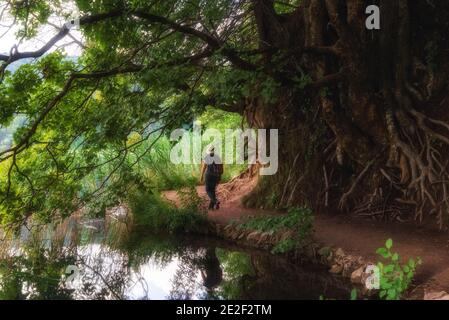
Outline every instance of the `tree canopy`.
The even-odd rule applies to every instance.
[[[20,115],[25,121],[14,133],[13,143],[0,151],[0,217],[3,224],[16,223],[33,213],[49,219],[56,214],[68,214],[107,191],[118,195],[126,191],[126,182],[133,180],[131,167],[151,150],[151,138],[190,121],[208,106],[242,114],[252,127],[281,128],[282,166],[279,173],[256,191],[271,197],[278,208],[301,203],[318,209],[336,208],[399,218],[403,212],[414,212],[414,217],[422,219],[428,213],[436,215],[441,226],[449,208],[447,162],[447,88],[449,7],[447,1],[380,0],[382,30],[374,31],[365,29],[365,9],[372,1],[345,0],[92,0],[57,1],[35,0],[21,1],[1,0],[2,21],[8,17],[19,29],[17,33],[18,45],[0,50],[0,124],[5,127]],[[71,11],[79,12],[79,28],[83,39],[77,39],[67,24],[58,25],[37,50],[21,50],[21,43],[38,37],[41,26],[53,24],[51,17],[64,17],[69,21]],[[82,54],[74,59],[57,46],[69,37],[82,48]],[[83,192],[83,180],[98,171],[101,178],[93,192]],[[32,58],[12,73],[9,68],[13,63]]]
[[[209,104],[220,104],[232,110],[234,104],[240,101],[258,73],[264,73],[252,62],[258,54],[250,3],[230,1],[73,1],[72,5],[79,11],[83,51],[80,57],[71,57],[56,46],[65,37],[69,37],[71,31],[67,25],[56,26],[53,34],[41,48],[34,51],[22,52],[20,46],[1,49],[6,53],[1,55],[0,122],[4,128],[19,116],[25,119],[22,126],[15,131],[13,143],[0,151],[1,188],[0,213],[3,223],[17,222],[32,213],[51,218],[56,213],[69,214],[96,194],[80,195],[83,179],[94,171],[107,167],[102,178],[104,184],[115,175],[126,175],[127,170],[148,151],[137,148],[153,134],[164,134],[168,130],[189,122]],[[16,36],[25,40],[40,36],[39,29],[50,21],[52,16],[70,18],[66,11],[67,1],[2,1],[2,18],[13,17],[16,25],[21,24]],[[7,67],[19,60],[34,58],[11,72]],[[136,132],[139,138],[130,141],[129,136]]]

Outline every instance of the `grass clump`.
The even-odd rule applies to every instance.
[[[171,233],[184,232],[193,232],[198,231],[206,225],[207,219],[206,215],[200,210],[198,197],[194,189],[193,191],[184,191],[182,203],[188,203],[188,205],[184,205],[179,208],[163,199],[159,193],[147,192],[137,192],[132,195],[129,200],[129,205],[133,213],[134,223],[139,227],[144,227],[155,232],[160,232],[167,231]],[[190,201],[186,199],[191,199]]]
[[[168,137],[164,136],[155,141],[150,141],[143,143],[142,149],[147,148],[152,145],[149,152],[141,159],[138,165],[134,169],[136,173],[142,176],[145,180],[150,182],[150,186],[158,190],[173,190],[197,184],[199,179],[199,165],[191,164],[175,164],[170,161],[170,153],[172,145]]]
[[[290,231],[292,232],[292,236],[288,238],[280,240],[273,248],[272,253],[284,253],[295,249],[305,244],[305,243],[313,232],[313,213],[309,208],[303,207],[301,208],[292,208],[289,210],[287,215],[279,216],[273,216],[255,217],[240,225],[239,228],[246,230],[252,230],[267,233],[272,235],[276,233],[284,231],[286,232]]]

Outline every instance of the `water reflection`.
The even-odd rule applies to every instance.
[[[203,280],[203,285],[209,293],[213,292],[214,288],[216,288],[222,281],[223,274],[219,259],[216,254],[216,247],[206,248],[206,253],[200,267],[201,276]]]
[[[344,281],[330,276],[326,272],[315,267],[294,265],[279,257],[263,252],[245,249],[212,239],[190,237],[184,238],[162,235],[149,235],[142,232],[129,233],[126,226],[117,221],[87,220],[72,218],[58,225],[23,230],[18,234],[3,241],[0,256],[0,299],[316,299],[322,294],[328,297],[348,299],[350,289]]]

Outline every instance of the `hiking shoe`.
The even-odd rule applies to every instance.
[[[220,207],[220,203],[218,200],[215,204],[215,208],[217,211]]]
[[[208,210],[209,209],[210,210],[214,209],[214,203],[211,201],[209,204]]]

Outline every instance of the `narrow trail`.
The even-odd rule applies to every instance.
[[[368,261],[378,261],[375,251],[384,244],[386,239],[392,238],[394,242],[393,249],[404,259],[420,257],[423,261],[417,272],[416,280],[420,285],[417,290],[427,292],[444,291],[449,292],[449,236],[448,232],[433,230],[415,225],[364,220],[343,215],[334,215],[316,214],[315,219],[314,230],[314,237],[316,241],[326,246],[342,248],[347,254],[364,256]],[[208,210],[209,219],[217,223],[224,224],[250,216],[267,215],[280,215],[284,212],[244,208],[241,204],[241,198],[253,188],[255,184],[254,178],[236,188],[226,188],[222,184],[219,188],[218,193],[222,204],[220,210]],[[168,191],[163,193],[166,199],[174,203],[178,202],[176,191]],[[197,186],[197,192],[202,197],[207,199],[204,186]]]
[[[283,213],[279,211],[258,210],[251,208],[246,208],[241,205],[241,201],[242,197],[251,191],[254,187],[256,183],[255,179],[250,179],[246,178],[240,180],[238,184],[231,185],[227,184],[219,184],[217,191],[217,195],[221,202],[219,210],[208,210],[208,217],[211,221],[222,224],[227,224],[232,221],[236,221],[243,218],[248,218],[249,216],[268,215],[282,215]],[[163,192],[165,198],[176,205],[179,205],[179,200],[176,191],[172,190]],[[196,190],[199,196],[207,201],[207,195],[204,186],[197,186]]]

